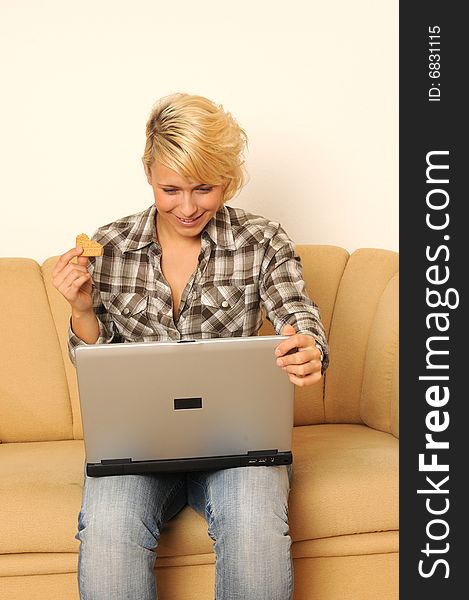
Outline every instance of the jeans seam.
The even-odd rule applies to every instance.
[[[176,495],[179,490],[185,485],[185,481],[178,480],[175,486],[171,490],[171,491],[167,496],[161,508],[160,513],[160,522],[155,524],[159,530],[152,533],[158,541],[160,536],[161,528],[166,521],[164,518],[165,513],[167,508]]]
[[[206,483],[202,483],[195,479],[191,479],[192,483],[194,483],[203,490],[204,497],[205,503],[205,507],[204,512],[208,527],[208,533],[212,540],[214,539],[212,536],[212,527],[214,519],[213,520],[212,504],[208,496],[207,491],[207,487]]]

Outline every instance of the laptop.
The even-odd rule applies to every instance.
[[[293,422],[294,387],[285,372],[276,365],[274,350],[286,336],[275,335],[158,342],[122,343],[79,346],[76,350],[76,363],[86,456],[86,471],[89,476],[95,476],[218,469],[233,467],[284,465],[292,463],[291,443]]]

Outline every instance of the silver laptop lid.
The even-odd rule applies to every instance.
[[[79,346],[75,352],[87,463],[96,463],[103,460],[128,459],[142,461],[231,455],[269,449],[281,452],[291,450],[294,387],[285,372],[276,365],[274,350],[285,336],[258,336],[241,338],[223,338],[178,342],[154,342]]]

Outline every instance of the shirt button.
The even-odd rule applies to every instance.
[[[123,313],[124,315],[128,315],[130,313],[130,309],[127,307],[123,309]]]
[[[229,304],[226,300],[224,301],[223,301],[221,305],[223,308],[227,308],[229,305]]]

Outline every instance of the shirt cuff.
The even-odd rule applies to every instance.
[[[99,336],[97,340],[94,344],[102,344],[111,342],[113,337],[112,335],[110,336],[104,325],[98,317],[97,319],[99,327]],[[92,345],[85,342],[74,333],[72,327],[72,321],[70,317],[69,324],[69,341],[73,342],[74,346],[81,345]]]
[[[318,348],[320,352],[320,360],[322,364],[324,357],[324,352],[322,346],[318,343],[316,341],[315,345],[317,349]]]
[[[74,365],[76,364],[75,357],[75,349],[79,346],[90,345],[85,342],[75,334],[72,328],[72,322],[71,317],[69,321],[68,336],[68,342],[69,356],[71,361]],[[97,319],[99,327],[99,336],[95,343],[96,344],[101,344],[110,343],[115,335],[110,335],[101,320],[98,317]]]
[[[324,351],[323,347],[317,338],[309,331],[304,330],[300,330],[296,333],[298,333],[311,336],[315,341],[315,346],[320,352],[320,359],[321,363],[323,363],[324,357]]]
[[[313,337],[315,341],[315,346],[319,349],[320,353],[321,369],[321,373],[324,374],[329,364],[329,349],[326,341],[324,346],[324,342],[321,342],[321,340],[309,330],[300,330],[296,333],[301,333]]]

